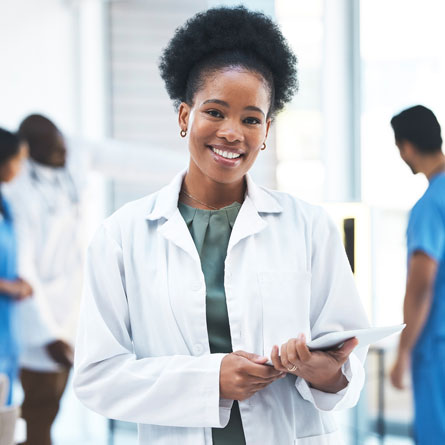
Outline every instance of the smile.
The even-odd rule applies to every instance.
[[[228,151],[224,151],[210,146],[213,152],[227,159],[236,159],[240,157],[241,155],[241,154]]]

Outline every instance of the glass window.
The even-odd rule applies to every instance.
[[[323,174],[324,170],[321,151],[322,122],[321,99],[321,74],[323,50],[323,0],[316,0],[309,2],[302,0],[291,1],[276,0],[276,17],[285,35],[298,58],[299,80],[300,89],[293,101],[276,119],[277,151],[277,174],[278,188],[304,199],[312,201],[321,201],[323,190]]]

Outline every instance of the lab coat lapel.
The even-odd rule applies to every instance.
[[[267,226],[266,220],[262,218],[260,214],[279,213],[282,211],[282,207],[276,200],[267,190],[257,186],[252,179],[249,174],[246,175],[247,191],[246,196],[233,228],[228,248],[228,252],[240,241],[245,238],[261,231]]]
[[[199,256],[196,248],[190,233],[184,220],[178,209],[177,208],[173,215],[160,227],[159,232],[167,239],[185,251],[192,256],[195,261],[200,262]]]
[[[249,236],[259,232],[265,228],[267,224],[258,213],[252,201],[248,195],[246,197],[235,222],[229,242],[228,253],[241,240]]]
[[[195,261],[200,262],[198,253],[186,224],[178,209],[178,199],[182,184],[186,171],[186,169],[177,175],[167,186],[160,190],[154,206],[146,218],[152,221],[159,220],[159,233],[177,246],[185,251],[192,256]]]

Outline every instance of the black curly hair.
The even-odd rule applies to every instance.
[[[232,8],[226,7],[213,8],[197,14],[176,30],[175,34],[163,52],[159,66],[168,93],[177,109],[182,101],[192,105],[194,97],[208,75],[226,67],[242,67],[260,74],[264,79],[270,90],[271,103],[268,116],[272,116],[279,112],[292,97],[298,88],[296,64],[297,60],[277,25],[269,18],[261,13],[248,10],[242,6]]]
[[[0,127],[0,166],[19,153],[20,149],[20,145],[21,141],[18,135],[15,133],[10,132]]]

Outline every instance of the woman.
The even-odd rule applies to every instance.
[[[139,443],[175,445],[228,444],[340,444],[329,410],[350,407],[357,401],[364,378],[362,364],[364,352],[352,353],[357,341],[352,339],[336,352],[309,352],[304,339],[330,331],[366,327],[367,323],[338,234],[322,210],[280,193],[257,187],[247,173],[266,143],[272,117],[289,101],[296,87],[296,60],[276,25],[265,16],[240,7],[211,9],[194,17],[179,29],[164,52],[160,66],[167,90],[177,107],[181,137],[188,137],[190,160],[188,170],[178,175],[169,186],[143,199],[127,205],[106,220],[90,246],[87,283],[83,302],[75,362],[75,389],[80,399],[88,406],[106,416],[139,423]],[[264,363],[272,357],[273,367]]]
[[[31,296],[32,290],[28,283],[17,277],[16,264],[16,242],[10,209],[6,201],[2,196],[0,188],[0,373],[8,375],[10,385],[7,404],[11,404],[12,390],[12,383],[17,373],[18,367],[18,349],[17,334],[15,322],[15,311],[17,302]],[[0,128],[0,184],[10,182],[19,172],[23,159],[26,155],[27,149],[17,136],[5,130]]]

